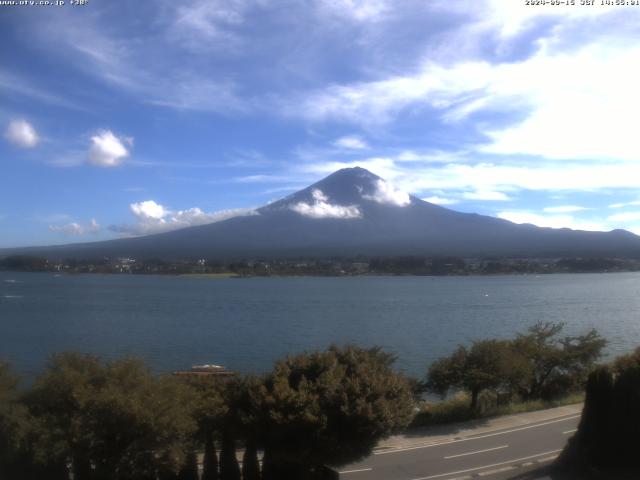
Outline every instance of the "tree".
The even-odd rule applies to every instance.
[[[185,463],[181,468],[178,475],[178,480],[199,480],[198,471],[197,456],[195,451],[191,450],[186,456]]]
[[[220,462],[220,480],[241,480],[241,475],[240,469],[236,455],[236,445],[235,440],[230,428],[225,428],[223,435]]]
[[[207,433],[205,439],[204,448],[203,467],[202,480],[218,480],[219,477],[218,472],[218,461],[212,433]]]
[[[46,461],[71,461],[75,479],[118,479],[154,478],[158,474],[177,471],[184,462],[195,427],[190,410],[193,403],[192,392],[176,379],[167,377],[155,379],[140,361],[132,359],[119,360],[104,364],[95,356],[73,353],[66,353],[54,356],[47,371],[38,378],[27,399],[27,403],[33,416],[38,434],[37,449]]]
[[[245,451],[243,457],[243,461],[242,476],[243,480],[260,480],[260,471],[258,459],[257,454],[257,448],[256,444],[254,440],[247,440],[245,447]]]
[[[28,470],[32,469],[33,460],[28,447],[28,441],[30,429],[30,420],[27,410],[21,402],[21,392],[19,388],[19,377],[14,374],[9,364],[0,362],[0,478],[29,478]]]
[[[460,345],[451,356],[440,359],[433,363],[428,372],[427,389],[444,396],[452,387],[467,390],[471,396],[471,409],[477,409],[479,394],[485,389],[497,389],[503,386],[508,386],[513,377],[513,353],[509,341],[496,340],[475,341],[469,349]]]
[[[519,393],[526,399],[547,398],[563,394],[568,390],[575,390],[584,386],[588,373],[594,368],[596,360],[600,357],[606,342],[595,329],[584,335],[572,337],[568,336],[563,338],[559,337],[565,325],[561,323],[539,322],[529,328],[527,333],[518,335],[514,341],[514,350],[525,359],[529,366],[519,385]]]
[[[596,478],[639,478],[640,472],[637,459],[638,449],[638,438],[640,434],[640,347],[634,353],[620,357],[611,365],[598,367],[588,377],[584,409],[578,430],[562,454],[562,464],[569,469],[578,471],[582,478],[597,470],[601,475]]]
[[[202,480],[218,480],[219,476],[218,467],[219,467],[214,438],[217,431],[222,429],[225,419],[229,412],[229,407],[223,395],[225,388],[225,382],[213,377],[188,377],[184,380],[194,393],[193,416],[197,424],[196,441],[204,451]]]
[[[513,340],[484,340],[474,342],[470,347],[460,346],[449,356],[435,361],[428,369],[426,389],[444,396],[453,388],[465,390],[471,394],[471,409],[477,409],[479,395],[484,390],[490,389],[510,394],[517,393],[526,400],[542,398],[548,399],[581,389],[606,343],[594,329],[584,335],[560,338],[559,335],[564,325],[539,322],[528,329],[527,333],[520,334]]]
[[[266,417],[265,460],[264,478],[271,476],[284,480],[289,478],[302,479],[307,478],[325,464],[339,464],[354,461],[370,453],[379,440],[409,423],[413,414],[412,392],[406,379],[390,369],[395,358],[378,348],[364,349],[353,346],[340,347],[332,346],[327,351],[299,354],[278,362],[261,389],[263,406]]]

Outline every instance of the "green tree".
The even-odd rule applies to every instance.
[[[279,361],[261,388],[263,407],[266,416],[265,461],[262,478],[277,478],[283,480],[290,478],[305,479],[325,464],[340,464],[358,459],[370,453],[379,440],[409,423],[413,414],[412,392],[406,379],[390,369],[395,358],[378,348],[364,349],[353,346],[340,347],[332,346],[326,351],[300,354]]]
[[[237,460],[236,451],[236,441],[230,428],[225,428],[223,434],[220,461],[220,480],[241,480],[241,475],[240,468]]]
[[[204,448],[203,465],[202,480],[218,480],[219,476],[218,467],[218,460],[212,433],[207,433],[205,439]]]
[[[475,342],[468,348],[460,345],[450,356],[438,360],[432,364],[428,372],[426,385],[428,390],[445,396],[451,388],[463,389],[469,392],[471,396],[471,409],[477,409],[479,395],[483,390],[490,389],[496,390],[502,387],[507,387],[515,377],[514,370],[514,357],[510,342],[502,340],[484,340]]]
[[[179,472],[178,476],[178,480],[199,480],[198,471],[197,456],[195,451],[190,450],[187,455],[184,463]]]
[[[518,335],[513,344],[515,351],[524,358],[528,366],[528,371],[522,375],[519,385],[519,393],[526,399],[547,398],[564,394],[568,390],[575,390],[583,387],[588,374],[592,370],[606,345],[606,341],[600,336],[596,330],[591,330],[586,335],[559,337],[565,325],[560,323],[539,322],[529,328],[527,333]]]
[[[260,480],[260,469],[257,454],[257,446],[255,440],[247,440],[245,447],[245,451],[243,455],[243,461],[242,476],[243,480]]]
[[[28,470],[33,468],[33,460],[29,450],[28,442],[30,430],[30,419],[26,408],[21,401],[21,391],[19,387],[19,377],[14,374],[9,364],[0,362],[0,478],[29,478]]]
[[[597,367],[589,376],[586,389],[585,404],[578,430],[562,454],[562,465],[579,473],[580,478],[639,478],[640,470],[638,463],[638,439],[640,435],[640,347],[634,353],[620,357],[611,365]],[[600,476],[590,476],[596,471]]]
[[[28,404],[34,419],[38,435],[37,449],[46,461],[60,461],[71,462],[75,479],[127,479],[152,478],[161,473],[176,472],[184,462],[195,427],[191,410],[193,398],[189,389],[173,378],[154,378],[140,361],[131,359],[119,360],[104,364],[95,356],[73,353],[66,353],[54,356],[47,371],[38,378],[28,397]]]
[[[215,444],[216,433],[222,430],[225,420],[229,413],[229,407],[224,395],[226,381],[213,377],[187,377],[184,381],[193,390],[195,401],[193,409],[193,416],[197,423],[196,442],[202,447],[204,452],[202,480],[218,480],[219,476],[218,467],[219,467]]]

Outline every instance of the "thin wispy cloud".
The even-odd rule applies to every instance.
[[[48,227],[50,232],[58,233],[62,234],[66,236],[83,236],[89,234],[97,234],[101,231],[101,227],[95,219],[91,219],[89,223],[85,225],[75,222],[68,223],[63,225],[51,225]]]
[[[66,9],[38,10],[28,15],[9,9],[0,36],[15,49],[0,75],[0,90],[5,100],[0,108],[0,158],[9,159],[11,177],[20,180],[6,187],[6,201],[21,200],[25,207],[16,215],[31,219],[44,208],[34,199],[23,196],[30,184],[55,185],[57,195],[48,195],[48,208],[71,213],[71,218],[51,225],[61,227],[90,214],[117,224],[133,234],[191,224],[187,208],[145,220],[99,200],[118,191],[120,205],[138,203],[125,188],[140,185],[151,199],[170,191],[172,203],[183,205],[215,205],[219,212],[258,205],[312,183],[341,168],[360,166],[391,182],[395,188],[436,204],[483,214],[534,215],[538,224],[640,229],[640,221],[634,220],[640,152],[635,130],[635,111],[639,111],[640,49],[640,9],[620,7],[533,8],[500,0],[419,1],[357,0],[317,0],[312,2],[253,0],[174,2],[155,0],[121,7],[108,3],[93,6],[80,21]],[[330,199],[305,202],[314,211],[336,206]],[[32,129],[22,128],[8,136],[7,125],[22,118]],[[114,230],[100,229],[95,238],[118,235]],[[190,215],[208,220],[207,211]],[[99,170],[85,166],[122,167]],[[126,137],[136,138],[135,149]]]
[[[334,146],[341,148],[355,150],[364,150],[369,149],[368,145],[363,139],[358,136],[354,135],[345,136],[338,139],[334,142]]]

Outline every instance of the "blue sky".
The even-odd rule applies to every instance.
[[[476,212],[543,226],[601,230],[624,228],[640,234],[640,20],[640,6],[527,6],[516,0],[463,1],[339,0],[91,1],[79,6],[0,6],[0,246],[35,245],[97,240],[150,233],[219,220],[247,212],[305,186],[342,167],[361,165],[418,197],[461,211]]]

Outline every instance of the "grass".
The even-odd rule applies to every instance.
[[[440,402],[424,402],[419,405],[419,410],[411,423],[410,428],[447,424],[498,416],[522,413],[584,402],[584,393],[574,393],[552,401],[537,400],[524,402],[520,401],[498,406],[491,394],[481,395],[479,402],[479,408],[475,411],[470,409],[470,398],[468,394],[460,393]]]

